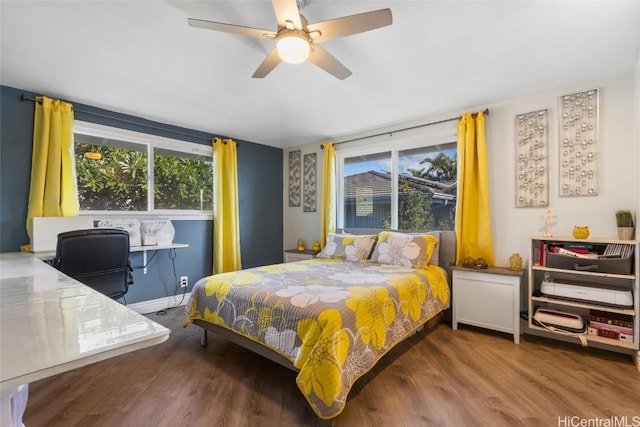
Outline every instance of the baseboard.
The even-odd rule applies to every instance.
[[[165,309],[180,306],[185,306],[189,304],[190,300],[190,294],[183,295],[181,293],[180,295],[165,297],[157,299],[144,301],[136,303],[128,304],[125,306],[141,314],[155,313],[156,312]]]

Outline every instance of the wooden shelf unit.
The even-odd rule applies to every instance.
[[[566,236],[532,236],[530,243],[527,298],[528,302],[528,318],[527,333],[558,339],[567,340],[567,335],[552,332],[534,323],[533,318],[536,308],[540,307],[572,312],[581,315],[588,325],[589,319],[589,314],[591,310],[630,316],[633,320],[633,342],[619,340],[589,334],[585,334],[588,345],[613,351],[621,352],[630,354],[640,371],[640,282],[639,278],[640,254],[640,242],[633,240],[621,240],[606,238],[600,238],[578,239]],[[618,274],[602,272],[581,271],[561,268],[547,267],[540,264],[541,256],[540,252],[544,247],[541,243],[590,243],[595,245],[618,244],[632,245],[634,249],[632,259],[632,271],[628,274]],[[633,297],[633,307],[621,307],[580,300],[566,299],[540,295],[541,283],[546,273],[550,274],[554,279],[565,280],[597,284],[623,286],[631,290]],[[580,341],[575,337],[575,343]]]

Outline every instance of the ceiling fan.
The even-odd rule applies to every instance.
[[[341,80],[348,77],[353,73],[319,44],[337,38],[357,34],[393,24],[391,9],[382,9],[333,19],[317,23],[309,24],[304,16],[300,14],[299,7],[295,0],[272,0],[273,6],[278,26],[277,31],[267,30],[211,21],[189,18],[188,22],[190,26],[236,34],[257,38],[276,39],[276,45],[265,58],[253,74],[252,78],[263,78],[281,62],[300,63],[307,60]]]

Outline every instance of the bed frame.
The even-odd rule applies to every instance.
[[[234,343],[275,362],[293,371],[297,372],[300,370],[294,366],[290,360],[276,352],[266,347],[236,333],[227,329],[214,324],[199,320],[195,320],[192,322],[202,328],[201,339],[201,346],[205,347],[207,344],[207,332],[210,331],[218,336]],[[455,265],[456,247],[455,231],[440,231],[439,256],[439,265],[445,269],[449,280],[450,292],[450,299],[452,294],[451,289],[451,266]],[[415,331],[418,331],[424,327],[428,330],[435,328],[442,321],[451,322],[451,309],[447,309],[430,319],[422,326]],[[382,230],[374,229],[357,229],[351,230],[345,229],[341,229],[336,232],[343,232],[354,234],[376,234]]]

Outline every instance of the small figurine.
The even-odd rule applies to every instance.
[[[522,270],[522,259],[519,253],[513,253],[513,254],[509,259],[509,264],[510,270],[514,271],[518,271]]]
[[[543,216],[545,220],[545,236],[553,236],[552,227],[553,220],[555,216],[552,211],[548,209]]]

